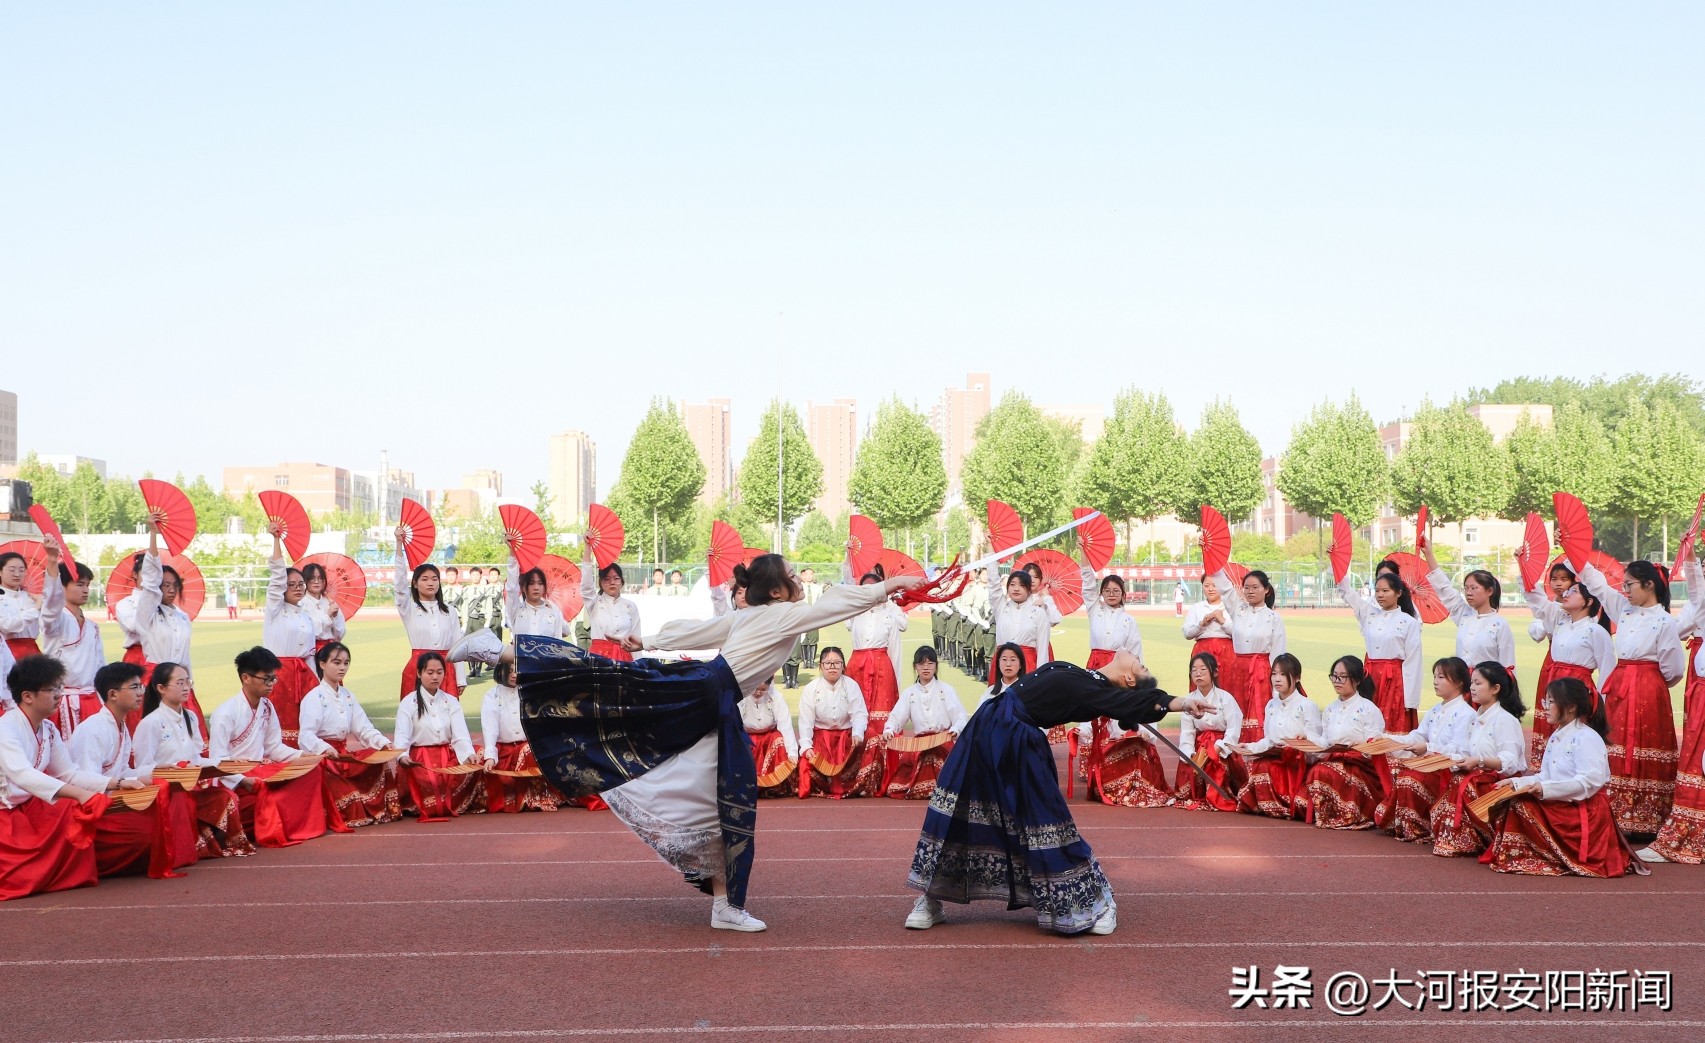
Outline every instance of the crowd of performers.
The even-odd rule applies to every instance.
[[[1036,573],[987,571],[983,593],[998,645],[984,699],[969,716],[928,645],[902,665],[898,649],[908,616],[891,600],[925,581],[875,572],[820,589],[775,554],[741,565],[710,620],[673,622],[645,635],[618,566],[585,565],[587,650],[576,646],[540,572],[509,569],[504,608],[513,640],[464,627],[431,563],[408,569],[399,533],[396,604],[412,650],[403,667],[394,735],[378,732],[344,684],[352,655],[323,576],[288,567],[275,542],[261,645],[236,657],[238,695],[203,715],[188,671],[190,620],[175,603],[180,583],[153,544],[133,562],[135,591],[116,607],[124,657],[107,663],[100,627],[83,613],[92,574],[64,567],[51,537],[42,597],[23,591],[23,558],[0,556],[0,619],[8,697],[0,701],[0,899],[88,884],[112,872],[172,876],[200,858],[237,856],[414,814],[427,823],[470,813],[606,806],[712,899],[712,926],[748,932],[765,926],[744,908],[759,797],[887,797],[930,801],[908,883],[921,892],[906,926],[925,929],[943,921],[942,902],[993,898],[1036,909],[1040,924],[1063,933],[1109,933],[1117,923],[1112,893],[1059,790],[1049,736],[1064,736],[1091,797],[1110,805],[1240,811],[1336,829],[1372,829],[1504,872],[1617,877],[1653,861],[1705,862],[1705,688],[1699,678],[1705,585],[1696,556],[1688,565],[1689,606],[1674,617],[1664,568],[1632,561],[1619,591],[1592,565],[1560,561],[1526,598],[1532,639],[1548,642],[1531,742],[1498,578],[1475,570],[1456,588],[1433,560],[1430,581],[1455,625],[1455,655],[1422,662],[1419,618],[1399,569],[1381,564],[1370,594],[1339,586],[1363,633],[1366,654],[1341,656],[1328,673],[1336,697],[1323,709],[1308,697],[1266,574],[1212,574],[1182,625],[1194,642],[1185,696],[1160,691],[1142,663],[1142,640],[1119,577],[1086,571],[1092,652],[1083,668],[1054,661],[1049,635],[1060,614]],[[819,674],[801,691],[796,718],[772,683],[809,634],[844,621],[852,647],[811,649]],[[456,684],[455,663],[492,664],[497,674],[481,705],[481,745],[472,742]],[[1167,779],[1150,723],[1181,711],[1180,759]],[[711,661],[633,659],[638,651],[719,649]],[[1687,676],[1684,735],[1676,739],[1669,689]],[[1427,672],[1440,703],[1416,717]]]

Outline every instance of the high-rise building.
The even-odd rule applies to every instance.
[[[18,418],[16,393],[0,390],[0,467],[12,467],[18,463]]]
[[[462,487],[474,491],[491,493],[494,498],[502,496],[503,488],[503,477],[500,472],[492,469],[480,469],[462,476]]]
[[[731,399],[709,399],[703,404],[680,403],[681,415],[706,470],[706,479],[699,500],[708,505],[733,491],[733,470],[730,450],[731,432]]]
[[[240,498],[247,493],[275,489],[289,493],[298,499],[310,515],[321,516],[337,511],[366,512],[374,510],[371,479],[362,477],[345,468],[317,463],[297,462],[266,466],[226,467],[223,471],[223,488],[228,495]],[[412,487],[412,474],[408,481]]]
[[[84,457],[73,454],[38,454],[37,458],[40,463],[63,475],[69,476],[74,474],[79,467],[85,463],[91,465],[99,476],[104,480],[107,476],[107,465],[105,460]]]
[[[858,439],[856,399],[837,399],[829,404],[808,403],[808,440],[822,467],[822,492],[813,506],[833,519],[850,508],[848,490]]]
[[[949,498],[957,498],[960,492],[960,477],[964,461],[974,443],[977,426],[990,410],[990,375],[986,373],[969,373],[964,388],[947,388],[940,401],[930,412],[931,426],[942,439],[945,465],[949,483]]]
[[[550,437],[547,483],[551,497],[551,519],[546,519],[547,527],[567,527],[581,524],[590,505],[594,502],[596,481],[595,460],[596,455],[595,442],[582,431],[569,430]]]

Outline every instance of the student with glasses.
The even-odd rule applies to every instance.
[[[156,665],[142,697],[142,719],[133,736],[133,763],[140,769],[150,770],[161,765],[205,767],[217,763],[206,755],[206,745],[197,720],[184,706],[192,684],[188,668],[183,665],[167,662]],[[243,830],[239,802],[233,790],[241,776],[218,780],[205,780],[187,792],[194,805],[197,858],[247,856],[257,850]]]
[[[327,826],[324,810],[322,773],[318,768],[293,779],[275,784],[266,780],[282,764],[302,756],[299,750],[283,742],[278,714],[268,695],[278,682],[280,661],[268,648],[256,646],[238,654],[234,660],[241,687],[239,695],[226,701],[209,716],[209,756],[217,762],[229,759],[261,762],[259,767],[246,774],[237,785],[243,820],[254,840],[262,847],[290,846],[325,833]]]
[[[1361,658],[1346,655],[1333,663],[1328,677],[1338,697],[1322,714],[1320,730],[1306,737],[1326,752],[1309,755],[1311,763],[1305,782],[1309,817],[1316,827],[1334,829],[1366,829],[1375,827],[1378,804],[1386,797],[1391,777],[1385,757],[1369,757],[1353,748],[1385,732],[1385,717],[1372,699],[1376,687]]]

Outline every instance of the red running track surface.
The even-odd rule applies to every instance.
[[[989,903],[947,907],[948,923],[925,933],[901,929],[914,895],[902,886],[924,805],[883,800],[763,802],[750,908],[772,926],[756,936],[708,929],[709,900],[689,889],[606,811],[473,817],[442,824],[378,826],[244,859],[196,865],[183,880],[116,879],[91,889],[0,904],[0,960],[12,984],[0,993],[1,1039],[38,1041],[228,1040],[675,1039],[994,1040],[1459,1040],[1479,1029],[1478,1040],[1674,1040],[1698,1038],[1705,1023],[1705,940],[1697,930],[1705,867],[1656,866],[1651,877],[1606,881],[1509,877],[1372,833],[1338,833],[1233,814],[1108,808],[1075,800],[1073,810],[1117,890],[1121,925],[1112,937],[1061,938],[1037,931],[1032,914]],[[1674,974],[1670,1012],[1460,1012],[1396,1007],[1349,1019],[1329,1012],[1320,990],[1337,971],[1413,977],[1420,971],[1668,970]],[[1310,966],[1317,990],[1310,1010],[1232,1009],[1232,965],[1260,965],[1265,982],[1277,963]]]

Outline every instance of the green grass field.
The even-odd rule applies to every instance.
[[[348,641],[355,654],[347,685],[359,698],[378,727],[387,732],[393,727],[399,674],[410,648],[396,619],[357,619],[351,623]],[[1304,683],[1312,698],[1322,706],[1333,697],[1326,675],[1333,659],[1346,653],[1361,654],[1362,642],[1354,620],[1346,613],[1297,611],[1285,614],[1290,650],[1304,663]],[[231,662],[237,652],[261,640],[261,623],[257,622],[212,622],[196,627],[193,655],[198,697],[207,711],[235,694],[238,688]],[[1140,615],[1146,660],[1164,688],[1178,693],[1187,687],[1187,663],[1191,642],[1183,637],[1175,616],[1160,614]],[[1505,613],[1516,632],[1518,667],[1524,700],[1531,708],[1537,699],[1532,690],[1546,647],[1526,638],[1527,612]],[[1072,662],[1083,663],[1088,653],[1087,620],[1080,615],[1069,618],[1054,630],[1055,655]],[[1454,627],[1448,623],[1424,628],[1425,662],[1454,653]],[[909,662],[913,650],[930,639],[929,619],[918,614],[904,636],[905,669],[901,687],[910,682]],[[957,689],[968,708],[975,705],[985,686],[948,666],[942,676]],[[823,630],[822,645],[849,646],[844,626]],[[472,725],[477,729],[478,694],[490,681],[484,678],[471,688],[476,697],[464,700]],[[1433,703],[1429,671],[1426,675],[1423,708]],[[787,693],[796,708],[798,693]],[[815,675],[802,671],[802,683]]]

